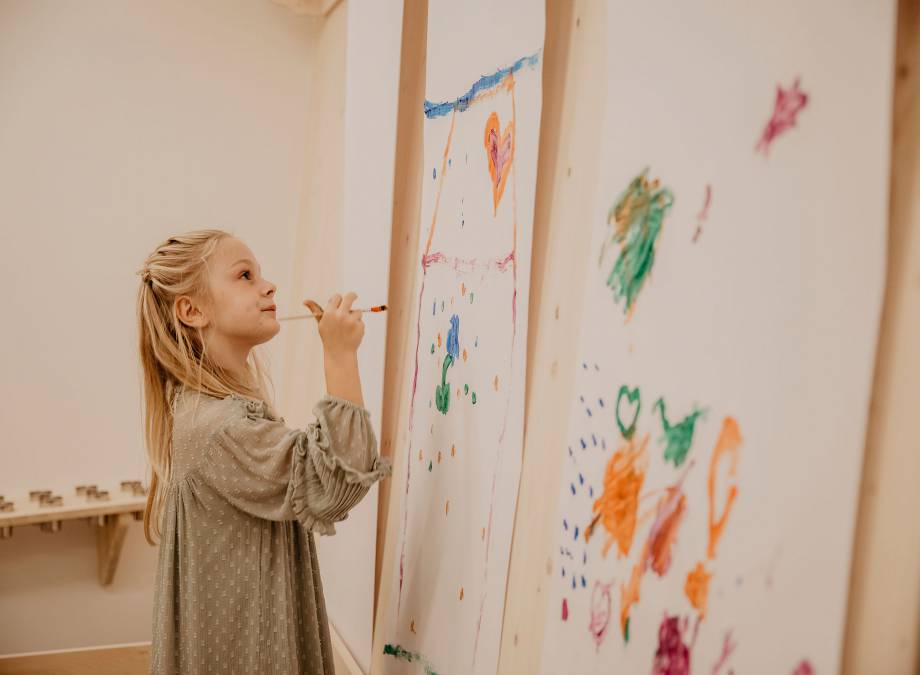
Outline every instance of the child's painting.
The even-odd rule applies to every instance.
[[[645,3],[608,2],[607,101],[593,238],[587,258],[580,340],[560,487],[542,662],[543,673],[649,673],[663,675],[752,673],[831,674],[839,671],[854,522],[884,274],[893,2],[851,4],[844,18],[835,3],[762,2],[740,5],[699,1],[678,4],[660,1]]]
[[[543,4],[522,0],[497,8],[488,3],[430,2],[424,118],[424,168],[416,291],[408,430],[408,462],[394,489],[402,492],[400,508],[389,512],[398,522],[394,564],[383,575],[388,610],[379,623],[386,672],[495,673],[497,666],[507,572],[521,460],[530,254],[541,103]]]

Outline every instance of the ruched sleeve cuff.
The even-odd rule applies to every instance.
[[[370,413],[364,408],[344,399],[326,395],[316,405],[313,410],[317,420],[296,438],[292,465],[291,506],[298,520],[308,529],[321,534],[330,535],[335,533],[334,523],[344,520],[349,512],[365,495],[373,483],[391,474],[391,462],[378,454],[377,441],[369,419]]]

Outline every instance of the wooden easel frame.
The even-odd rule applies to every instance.
[[[524,454],[507,589],[499,667],[499,673],[539,672],[546,595],[544,586],[552,544],[558,471],[566,426],[558,411],[567,409],[552,392],[570,390],[573,377],[571,369],[581,311],[569,272],[583,260],[589,236],[565,227],[566,223],[583,222],[590,218],[598,151],[594,139],[601,123],[606,4],[603,0],[547,0],[543,82],[543,103],[530,291]],[[856,534],[844,653],[843,673],[910,673],[920,670],[920,494],[914,479],[920,474],[920,451],[912,433],[914,409],[920,400],[920,323],[920,194],[920,1],[899,0],[888,273]],[[409,307],[415,279],[422,177],[422,104],[424,99],[427,1],[407,0],[404,6],[389,298],[393,307]],[[387,514],[399,505],[400,448],[406,445],[408,316],[394,311],[388,319],[381,449],[394,457],[394,479],[384,484],[380,492],[375,617],[381,618],[380,577],[392,565]],[[382,672],[380,635],[376,635],[371,672]]]

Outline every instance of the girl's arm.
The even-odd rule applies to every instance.
[[[357,294],[353,293],[348,293],[343,297],[337,293],[330,299],[319,323],[319,332],[324,346],[324,368],[327,394],[346,400],[364,408],[358,364],[357,350],[364,336],[364,326],[362,313],[351,309]]]
[[[326,388],[329,395],[344,399],[359,406],[364,407],[356,352],[350,355],[338,356],[330,355],[327,350],[324,354],[324,363]]]

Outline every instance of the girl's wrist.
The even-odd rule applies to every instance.
[[[346,350],[339,352],[325,351],[324,356],[324,366],[327,394],[348,400],[362,408],[364,404],[361,387],[357,356],[355,351]]]
[[[324,360],[329,363],[346,364],[357,364],[357,351],[345,348],[346,349],[331,349],[324,347]]]

